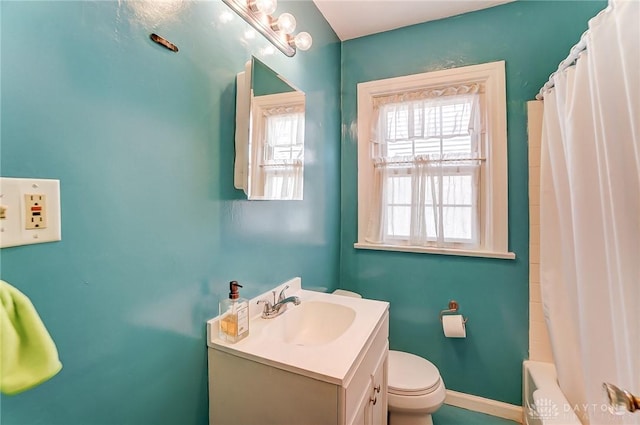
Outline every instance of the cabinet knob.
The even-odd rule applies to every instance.
[[[370,403],[371,401],[373,405],[376,405],[377,401],[377,396],[372,397],[374,398],[370,398]]]
[[[374,386],[374,389],[376,393],[380,393],[381,387],[379,383],[377,386]]]

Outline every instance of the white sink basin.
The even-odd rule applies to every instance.
[[[344,305],[321,301],[303,301],[299,306],[290,305],[285,313],[274,319],[264,319],[272,321],[265,329],[271,339],[301,346],[312,346],[326,344],[335,340],[345,333],[353,323],[356,316],[355,310]]]
[[[278,294],[285,287],[287,296],[297,296],[302,302],[298,305],[288,304],[285,312],[273,319],[262,319],[261,314],[264,307],[257,302],[264,299],[272,299],[272,291],[265,292],[251,299],[249,303],[250,315],[250,331],[247,337],[234,344],[218,339],[218,317],[212,318],[207,322],[208,344],[211,348],[265,365],[278,368],[334,384],[343,385],[349,380],[355,364],[373,332],[387,320],[388,302],[348,297],[301,289],[301,278],[295,278],[272,289]]]

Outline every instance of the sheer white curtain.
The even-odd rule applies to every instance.
[[[415,246],[435,246],[442,247],[460,244],[475,246],[479,243],[478,202],[478,181],[480,164],[480,137],[481,133],[478,86],[474,84],[438,90],[429,90],[390,96],[378,100],[374,107],[372,151],[374,166],[372,197],[373,206],[366,240],[373,243],[405,243]]]
[[[304,111],[293,109],[284,113],[275,113],[266,117],[266,135],[265,158],[263,165],[265,177],[265,194],[266,198],[285,199],[302,199],[303,185],[303,177]]]
[[[614,417],[604,407],[606,401],[601,383],[609,382],[640,395],[640,63],[640,35],[639,30],[640,4],[636,1],[611,1],[607,10],[590,21],[589,30],[583,37],[586,48],[573,66],[553,77],[555,88],[545,93],[541,166],[541,278],[543,301],[559,382],[573,408],[585,424],[640,424],[640,413]]]

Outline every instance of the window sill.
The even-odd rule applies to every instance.
[[[478,250],[466,249],[440,248],[398,245],[379,244],[365,243],[355,243],[354,246],[357,249],[364,249],[403,252],[434,254],[477,257],[505,259],[515,259],[516,257],[515,253],[509,252],[498,252]]]

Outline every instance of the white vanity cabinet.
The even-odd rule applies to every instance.
[[[223,346],[208,345],[210,425],[279,425],[288,424],[303,425],[307,424],[328,425],[383,425],[387,423],[388,312],[384,306],[384,312],[380,314],[369,335],[360,342],[352,341],[360,346],[343,375],[332,376],[310,369],[292,366],[286,362],[274,361]],[[312,350],[318,350],[315,346],[301,347],[291,348],[291,357],[304,356],[306,351],[312,356]],[[324,355],[324,362],[338,361],[343,352],[337,344],[329,354]]]

